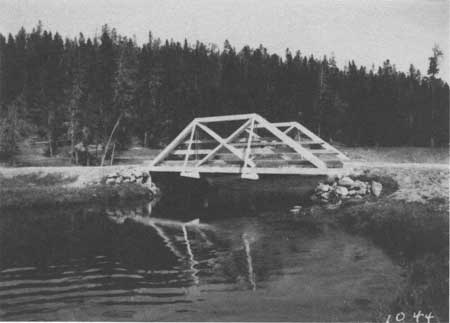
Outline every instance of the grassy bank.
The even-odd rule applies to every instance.
[[[338,147],[353,161],[373,162],[400,163],[425,163],[448,164],[450,160],[449,155],[449,148],[447,147],[434,148],[424,147]]]
[[[405,269],[405,280],[399,284],[398,290],[392,291],[398,295],[396,301],[390,305],[391,313],[405,312],[412,313],[421,310],[425,313],[432,312],[439,322],[448,322],[448,308],[449,286],[448,274],[449,250],[449,234],[448,201],[438,199],[430,200],[427,204],[415,202],[400,201],[386,198],[375,202],[371,202],[345,207],[339,212],[327,214],[335,217],[336,221],[349,231],[369,238],[380,247]]]
[[[0,175],[0,208],[52,207],[81,203],[98,202],[110,204],[125,201],[150,198],[148,189],[133,183],[118,185],[95,184],[89,185],[70,185],[78,181],[77,177],[70,177],[56,173],[49,174],[37,173],[30,173],[30,174],[7,177]]]

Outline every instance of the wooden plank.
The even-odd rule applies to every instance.
[[[280,142],[263,142],[253,141],[251,145],[252,147],[261,146],[280,146],[287,145],[287,144]],[[236,143],[231,143],[229,144],[235,147],[246,147],[248,143],[244,142],[238,142]]]
[[[297,142],[300,144],[303,145],[320,145],[324,143],[322,140],[301,140]]]
[[[208,144],[213,143],[217,144],[217,142],[216,140],[208,139],[203,139],[198,140],[187,140],[182,143],[182,144],[187,145],[191,144],[189,143],[196,144]]]
[[[279,145],[287,145],[276,138],[274,137],[260,137],[259,140],[253,140],[252,143],[252,147],[256,145],[270,145],[274,146]],[[323,143],[324,142],[320,140],[316,140],[306,139],[298,142],[302,145],[318,145]],[[201,144],[206,144],[217,143],[217,141],[215,140],[207,139],[201,140],[193,140],[192,139],[192,144],[203,145]],[[232,142],[229,144],[231,144],[237,147],[246,145],[246,142]],[[190,140],[186,140],[181,144],[187,145],[191,142]]]
[[[255,167],[288,167],[315,168],[312,164],[305,160],[290,160],[268,159],[263,159],[259,160],[255,159],[254,161],[256,165]],[[221,159],[217,160],[210,160],[198,168],[201,170],[201,167],[239,167],[242,171],[242,163],[240,159],[226,160]],[[171,167],[181,172],[184,171],[184,165],[183,160],[176,161],[172,160],[165,160],[156,167]],[[324,160],[324,161],[328,168],[342,168],[343,164],[341,160],[333,159],[335,160]],[[185,169],[193,169],[197,166],[195,161],[188,161]]]
[[[289,167],[284,167],[280,168],[274,167],[256,167],[252,168],[252,171],[258,174],[277,174],[281,175],[285,174],[310,175],[326,175],[335,172],[325,168],[308,168],[291,166]],[[198,167],[192,166],[187,166],[185,170],[187,172],[212,173],[235,174],[240,174],[243,167],[237,166],[209,166],[203,165]],[[165,166],[161,165],[159,166],[151,166],[149,170],[151,172],[181,172],[181,167]]]
[[[213,151],[212,149],[190,149],[192,150],[184,149],[178,149],[180,150],[175,150],[170,154],[177,155],[186,155],[186,157],[189,153],[189,151],[191,155],[206,155]]]
[[[338,153],[334,151],[326,149],[310,149],[312,150],[308,150],[315,155],[338,155]]]
[[[204,117],[196,118],[197,121],[201,123],[223,122],[230,121],[236,121],[249,119],[253,118],[256,114],[241,114],[239,115],[228,115],[220,116]]]
[[[256,161],[256,166],[259,167],[283,167],[294,166],[302,168],[314,168],[314,165],[306,161],[301,161],[297,160],[297,161],[277,160],[264,160],[260,161]]]

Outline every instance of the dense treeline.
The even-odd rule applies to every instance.
[[[350,145],[381,145],[385,146],[408,145],[424,146],[447,145],[449,138],[449,86],[437,77],[439,58],[442,54],[437,47],[433,50],[427,75],[423,75],[411,65],[408,73],[398,72],[388,59],[378,68],[359,67],[352,60],[343,70],[337,67],[334,58],[306,56],[286,50],[285,58],[268,52],[263,46],[253,49],[247,46],[237,52],[226,40],[223,51],[199,42],[194,44],[155,40],[150,33],[147,42],[139,47],[133,39],[118,35],[115,30],[104,26],[100,37],[86,38],[81,34],[75,39],[63,39],[59,34],[45,31],[40,24],[29,33],[22,29],[15,35],[0,36],[0,149],[3,154],[13,154],[20,139],[31,136],[50,141],[49,154],[53,154],[63,145],[105,144],[109,141],[126,148],[132,138],[138,138],[142,144],[152,147],[160,146],[167,142],[195,116],[257,112],[272,121],[298,120],[328,140],[337,141]]]

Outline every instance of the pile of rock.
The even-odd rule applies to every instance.
[[[159,188],[152,182],[151,177],[149,173],[145,171],[139,170],[128,169],[110,174],[106,176],[105,181],[106,184],[115,185],[127,183],[136,183],[141,185],[145,187],[154,195],[160,194]]]
[[[344,200],[353,199],[361,199],[367,196],[372,195],[376,197],[380,196],[382,189],[382,184],[373,180],[370,182],[358,180],[355,180],[347,176],[339,178],[332,179],[325,183],[319,183],[315,190],[315,192],[311,198],[314,201],[319,201],[325,203],[331,203],[335,204],[340,203]]]
[[[105,183],[110,185],[126,183],[135,183],[144,184],[148,182],[149,180],[151,183],[151,178],[149,173],[144,171],[130,170],[125,170],[127,171],[120,172],[116,172],[112,174],[107,175],[106,178]]]

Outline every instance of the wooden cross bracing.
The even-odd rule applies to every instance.
[[[237,115],[196,118],[153,160],[150,166],[150,171],[159,172],[179,172],[183,175],[198,178],[201,173],[224,173],[241,174],[243,178],[257,179],[257,174],[327,174],[331,168],[337,168],[342,167],[342,160],[348,159],[345,155],[297,122],[271,123],[257,114]]]

